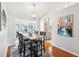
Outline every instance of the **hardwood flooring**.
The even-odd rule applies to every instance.
[[[48,52],[45,52],[51,55],[51,56],[58,57],[78,57],[70,53],[59,48],[51,45],[50,43],[46,42],[45,43],[45,50]],[[6,57],[10,57],[11,48],[16,46],[14,45],[10,46],[8,46],[8,51],[7,49]]]

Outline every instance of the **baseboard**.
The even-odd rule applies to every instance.
[[[66,49],[65,49],[54,44],[52,45],[58,48],[71,54],[77,57],[79,56],[79,55]]]
[[[6,50],[7,50],[5,55],[6,57],[10,57],[10,51],[11,53],[10,49],[15,46],[17,45],[11,45],[9,46],[8,46]]]
[[[6,47],[5,51],[5,55],[4,56],[6,57],[8,49],[8,47]]]
[[[68,54],[72,55],[72,57],[78,57],[79,55],[75,53],[70,51],[58,46],[53,44],[53,46],[50,44],[53,48],[54,49],[55,47],[58,51],[59,49],[61,54],[63,50],[64,51],[66,52],[64,53],[70,53]],[[10,57],[10,49],[16,45],[10,45],[12,46],[8,46],[6,50],[7,50],[6,55],[6,57]],[[65,56],[62,55],[57,55],[63,57]],[[58,57],[56,55],[54,56]],[[56,54],[58,53],[54,53]],[[48,43],[47,42],[47,44],[48,44]],[[52,51],[53,51],[53,50],[52,49]],[[56,50],[55,49],[55,51],[56,51]],[[67,56],[66,55],[66,57],[67,57]]]

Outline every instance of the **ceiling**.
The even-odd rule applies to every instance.
[[[54,12],[69,6],[76,4],[77,3],[71,2],[4,2],[8,13],[12,15],[16,16],[16,18],[30,19],[32,19],[33,5],[34,4],[36,4],[36,6],[37,18],[40,18],[46,15],[51,12]]]

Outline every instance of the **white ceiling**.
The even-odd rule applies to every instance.
[[[16,16],[18,18],[24,18],[27,19],[25,18],[32,19],[33,6],[34,2],[33,3],[31,2],[5,2],[5,5],[9,14]],[[36,6],[37,18],[40,18],[46,15],[50,12],[52,12],[50,11],[54,12],[63,8],[68,7],[66,6],[70,6],[77,3],[65,2],[35,2]]]

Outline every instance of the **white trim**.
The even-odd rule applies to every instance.
[[[5,55],[7,55],[8,47],[16,44],[10,44],[12,45],[8,45],[5,50],[5,54],[4,57],[8,57]]]
[[[74,55],[79,57],[79,55],[73,52],[63,48],[58,46],[54,44],[52,45],[58,48],[68,52]]]
[[[5,55],[7,55],[8,47],[6,47],[5,52],[5,53],[4,57],[8,57]]]

